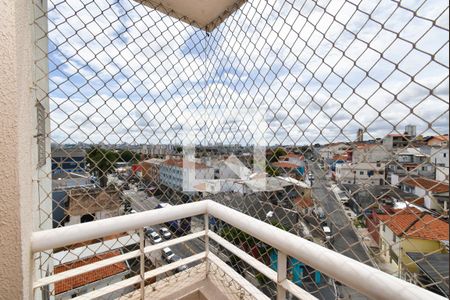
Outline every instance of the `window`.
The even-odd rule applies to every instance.
[[[360,175],[364,175],[364,171],[360,171]]]
[[[386,226],[384,223],[382,226],[382,231],[385,232],[386,230]]]
[[[395,244],[397,236],[395,235],[393,235],[393,241]]]
[[[443,153],[443,157],[446,158],[447,157],[447,153]]]

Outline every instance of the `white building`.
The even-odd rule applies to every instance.
[[[394,156],[396,160],[388,164],[388,179],[392,185],[397,185],[399,177],[410,176],[421,176],[433,179],[435,178],[435,164],[430,162],[430,155],[416,148],[407,148],[405,149],[399,149]]]
[[[437,166],[436,169],[436,173],[435,177],[436,181],[444,182],[448,183],[449,181],[449,167]]]
[[[222,161],[218,164],[219,174],[219,178],[222,179],[232,178],[235,179],[245,179],[249,177],[251,175],[252,171],[243,164],[235,155],[231,155],[231,156],[227,158],[228,159]]]
[[[346,143],[333,143],[331,144],[325,145],[319,149],[320,156],[324,159],[332,159],[336,155],[345,155],[349,147]]]
[[[174,190],[179,191],[195,191],[194,186],[200,181],[206,179],[214,179],[214,169],[209,167],[204,164],[190,161],[184,163],[183,159],[175,159],[171,158],[163,162],[160,166],[160,180],[162,184]]]
[[[448,146],[444,148],[443,148],[439,146],[425,146],[420,148],[421,152],[425,153],[425,154],[429,155],[431,164],[432,163],[436,165],[434,166],[443,166],[448,168],[449,166],[449,148]]]
[[[347,163],[336,165],[336,170],[335,175],[336,181],[340,183],[351,184],[361,184],[380,185],[384,185],[385,181],[385,163],[359,163],[355,164]]]
[[[352,163],[356,164],[357,163],[362,163],[366,162],[368,163],[385,162],[389,161],[392,157],[392,153],[386,149],[383,145],[377,144],[357,144],[351,151]]]

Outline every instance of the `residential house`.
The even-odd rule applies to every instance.
[[[445,249],[441,241],[448,241],[449,237],[449,228],[448,223],[431,215],[414,209],[409,208],[390,214],[379,214],[375,213],[375,218],[379,220],[379,226],[380,246],[382,257],[387,261],[398,267],[401,273],[401,268],[405,267],[409,272],[417,272],[417,267],[412,264],[412,259],[405,253],[445,253]]]
[[[405,149],[398,149],[394,156],[395,160],[390,162],[387,167],[387,178],[391,185],[397,185],[401,178],[407,176],[420,176],[432,179],[436,178],[435,177],[435,164],[431,163],[429,155],[416,148],[407,148]]]
[[[357,143],[352,147],[348,149],[347,154],[347,160],[353,164],[366,162],[371,163],[381,162],[385,162],[389,161],[392,157],[392,153],[386,149],[383,145],[375,143]]]
[[[444,182],[449,183],[449,167],[441,166],[437,166],[436,169],[435,177],[436,181]]]
[[[271,163],[271,166],[276,170],[278,174],[286,176],[297,177],[304,175],[304,166],[303,169],[298,165],[297,164],[286,161],[279,161]]]
[[[98,220],[104,219],[120,215],[122,203],[121,192],[116,186],[111,185],[106,188],[78,188],[70,189],[67,194],[67,200],[64,207],[65,216],[62,222],[66,226]]]
[[[437,146],[439,147],[448,146],[449,138],[448,134],[446,135],[440,135],[434,136],[427,141],[427,145],[430,146]]]
[[[358,163],[354,164],[350,163],[345,163],[336,165],[335,180],[342,184],[357,184],[380,185],[385,185],[385,163],[376,162],[378,163]]]
[[[400,182],[400,186],[403,191],[414,194],[420,197],[424,197],[424,206],[428,209],[446,213],[448,211],[449,191],[449,183],[441,182],[422,177],[415,177],[413,178],[406,178]]]
[[[53,272],[57,274],[78,268],[103,260],[112,258],[132,250],[136,250],[140,246],[135,242],[139,241],[138,235],[122,234],[110,237],[106,237],[100,240],[91,240],[81,244],[73,245],[67,248],[61,249],[55,249],[52,264],[54,265]],[[140,265],[131,260],[125,260],[102,267],[84,274],[74,276],[63,280],[57,281],[54,285],[55,300],[64,300],[73,298],[91,291],[97,290],[112,284],[125,280],[132,270],[137,271]],[[120,292],[109,295],[112,299],[118,297],[123,293]],[[132,290],[131,287],[126,290]]]
[[[52,173],[52,208],[51,212],[52,216],[52,224],[53,228],[64,226],[64,224],[68,219],[67,211],[66,205],[68,200],[67,196],[71,189],[82,188],[94,188],[95,184],[88,173],[57,172],[59,173]]]
[[[347,150],[349,149],[349,145],[346,143],[339,142],[337,143],[331,143],[323,146],[319,149],[319,153],[323,160],[324,159],[332,159],[336,155],[342,155],[346,154]]]
[[[422,152],[430,157],[430,162],[434,164],[436,166],[443,166],[448,168],[449,166],[449,147],[447,146],[442,147],[440,146],[424,146],[420,148],[421,153]]]
[[[298,154],[296,154],[291,152],[283,156],[281,156],[281,161],[284,161],[295,164],[301,167],[303,166],[304,168],[305,164],[305,159],[304,155]]]

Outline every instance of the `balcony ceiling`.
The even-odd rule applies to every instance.
[[[215,28],[234,12],[239,9],[242,4],[246,2],[246,0],[142,0],[141,3],[145,5],[153,8],[165,14],[202,29],[208,32],[212,31]]]

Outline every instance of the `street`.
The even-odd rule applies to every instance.
[[[161,202],[155,197],[149,197],[142,191],[135,191],[133,188],[124,192],[124,196],[129,199],[131,207],[138,212],[152,210]],[[185,258],[204,251],[205,249],[204,242],[198,239],[187,241],[187,242],[171,246],[172,252],[182,258]],[[158,251],[148,256],[148,257],[156,267],[167,263],[161,258],[160,251]],[[191,223],[191,232],[197,232],[203,230],[203,222],[199,218],[193,217]],[[149,226],[158,232],[161,227],[167,227],[163,224]],[[146,245],[151,243],[150,239],[146,239]]]
[[[326,220],[331,228],[334,237],[332,241],[332,248],[338,252],[349,257],[372,266],[371,261],[365,249],[361,244],[357,234],[354,230],[352,225],[349,219],[346,215],[341,205],[329,189],[330,183],[327,179],[323,170],[319,166],[317,162],[313,163],[308,161],[309,168],[315,178],[312,187],[312,192],[314,200],[325,210]]]

